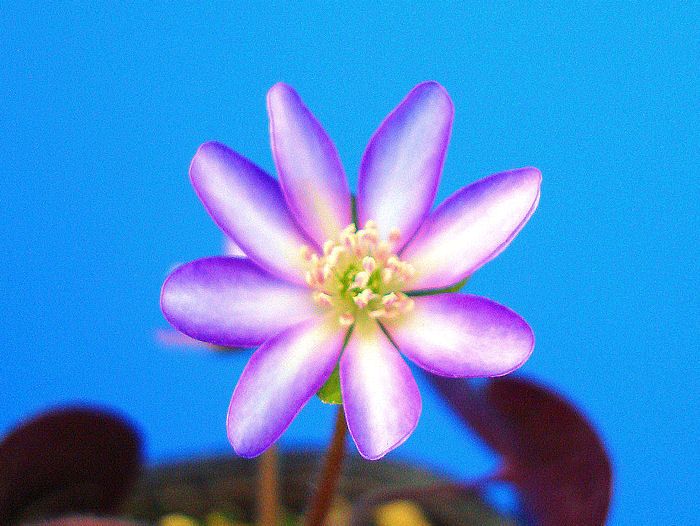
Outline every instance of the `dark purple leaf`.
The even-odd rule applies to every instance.
[[[516,485],[523,495],[528,506],[542,526],[578,525],[593,526],[604,524],[610,503],[612,478],[610,461],[603,445],[594,428],[574,406],[552,391],[529,380],[512,376],[491,379],[483,389],[475,390],[466,381],[431,377],[438,389],[460,415],[477,433],[488,444],[504,457],[504,477]]]
[[[23,424],[6,436],[0,443],[0,523],[5,524],[19,520],[79,513],[109,514],[117,507],[138,473],[141,462],[141,441],[136,431],[122,419],[104,411],[86,408],[73,407],[50,411]]]
[[[80,517],[79,517],[71,517],[61,518],[34,523],[27,526],[139,526],[139,523],[132,522],[113,518]]]

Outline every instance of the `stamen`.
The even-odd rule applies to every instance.
[[[401,234],[400,232],[396,227],[389,232],[388,238],[390,242],[395,244],[396,243],[401,239]]]
[[[396,305],[399,301],[399,297],[394,293],[392,292],[388,294],[384,296],[383,295],[381,302],[383,306],[388,307],[392,307]]]
[[[362,292],[354,296],[353,300],[358,308],[361,309],[365,308],[371,300],[378,296],[370,289],[364,289]]]
[[[322,269],[322,273],[323,281],[325,282],[330,277],[332,273],[332,269],[331,265],[327,264],[325,264]]]
[[[376,269],[377,265],[376,261],[372,257],[368,256],[363,258],[362,262],[362,266],[363,270],[369,274],[371,274]]]
[[[394,271],[398,270],[399,265],[399,261],[397,257],[398,256],[393,255],[388,258],[386,263],[386,267],[391,269]]]
[[[400,266],[401,272],[405,277],[410,278],[414,276],[415,274],[415,268],[410,264],[405,262],[401,262]]]
[[[335,245],[335,242],[332,240],[327,240],[323,245],[323,254],[327,256],[331,251]]]
[[[319,284],[324,283],[325,279],[323,271],[323,267],[316,266],[313,270],[313,278],[315,282]]]
[[[364,244],[367,248],[371,245],[377,244],[379,237],[377,231],[373,230],[361,230],[356,234],[360,243]]]
[[[312,287],[316,286],[316,284],[315,282],[311,271],[307,271],[305,275],[305,279],[308,285]]]
[[[386,268],[382,269],[381,274],[382,280],[386,283],[390,282],[393,278],[394,272],[391,268]]]
[[[299,253],[302,260],[306,261],[310,261],[313,252],[312,252],[311,248],[306,245],[303,245],[300,249]]]
[[[338,261],[342,256],[346,255],[346,251],[345,247],[339,246],[335,246],[327,257],[326,260],[329,265],[334,266],[338,263]]]
[[[354,253],[356,252],[358,246],[358,242],[357,237],[354,233],[349,235],[344,238],[344,243],[349,252]]]
[[[383,262],[390,256],[391,252],[391,245],[385,241],[379,242],[374,252],[374,256],[376,260]]]
[[[339,316],[339,321],[340,325],[348,327],[354,323],[355,319],[353,315],[349,313],[345,312]]]
[[[366,287],[369,281],[370,276],[367,272],[361,271],[356,274],[353,282],[349,288],[362,288]]]
[[[382,308],[381,308],[368,312],[368,316],[374,319],[377,319],[386,315],[387,313],[386,309]]]
[[[328,307],[332,306],[332,297],[327,294],[320,292],[313,292],[312,295],[313,302],[319,305]]]

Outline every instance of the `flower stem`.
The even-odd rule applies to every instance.
[[[257,506],[258,504],[256,526],[277,526],[279,507],[279,486],[278,469],[277,448],[273,446],[265,451],[260,457],[258,465],[258,469]]]
[[[330,508],[337,486],[344,458],[347,429],[343,407],[339,405],[333,437],[326,454],[325,462],[318,483],[318,488],[304,522],[304,526],[321,526]]]

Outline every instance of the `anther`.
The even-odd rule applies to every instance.
[[[377,267],[376,261],[371,257],[368,256],[363,258],[362,262],[362,266],[363,270],[369,274],[371,274]]]
[[[388,238],[390,242],[395,244],[396,243],[401,239],[401,234],[400,232],[396,227],[389,232]]]
[[[303,245],[300,249],[299,253],[302,260],[306,261],[310,261],[313,252],[312,251],[309,246]]]
[[[393,319],[397,318],[400,314],[399,310],[391,309],[390,310],[386,310],[386,311],[383,316],[385,318],[389,319]]]
[[[374,293],[373,293],[371,289],[364,289],[362,292],[353,297],[353,300],[358,308],[361,309],[365,308],[371,300],[378,296]]]
[[[386,266],[387,267],[395,271],[397,270],[399,265],[399,260],[394,254],[387,259]]]
[[[329,265],[334,266],[338,263],[339,258],[345,255],[346,251],[345,247],[339,246],[334,246],[329,255],[327,256],[326,260]]]
[[[349,326],[353,324],[355,320],[353,315],[347,312],[342,314],[339,317],[339,321],[340,325],[348,327]]]
[[[381,272],[381,277],[383,282],[387,283],[391,281],[394,275],[394,271],[390,268],[383,268]]]
[[[319,305],[328,307],[332,306],[332,297],[327,294],[320,292],[313,292],[312,295],[313,302]]]
[[[392,292],[382,297],[382,298],[381,302],[383,306],[388,307],[392,307],[398,303],[399,302],[399,298],[396,294]]]
[[[305,275],[305,279],[308,285],[313,287],[314,286],[316,285],[312,274],[311,271],[307,271]]]
[[[414,300],[410,299],[411,298],[406,298],[406,301],[400,303],[398,308],[402,313],[406,313],[412,311],[414,307],[415,303]]]
[[[312,269],[312,276],[315,282],[320,284],[324,282],[325,280],[323,269],[323,268],[318,266]]]
[[[345,237],[344,242],[345,245],[348,250],[352,253],[356,252],[357,246],[358,246],[358,242],[357,238],[355,234],[350,234]]]
[[[350,288],[362,288],[366,287],[369,281],[370,276],[367,272],[361,271],[356,274]]]
[[[332,272],[332,266],[328,263],[323,266],[322,271],[322,276],[324,283],[331,276]]]
[[[361,230],[357,232],[357,236],[360,243],[365,244],[365,249],[366,248],[377,243],[379,238],[377,230],[365,230]]]
[[[390,244],[382,240],[377,246],[374,251],[374,257],[379,261],[384,261],[390,256],[392,248]]]
[[[368,313],[368,316],[374,319],[377,319],[386,315],[387,311],[383,308],[379,308]]]

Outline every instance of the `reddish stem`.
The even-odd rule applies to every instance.
[[[257,503],[258,505],[256,526],[277,526],[279,511],[279,481],[277,451],[276,446],[272,446],[265,451],[260,457],[258,467],[258,494]]]
[[[313,499],[308,513],[304,521],[304,526],[321,526],[329,510],[333,500],[341,471],[344,458],[347,427],[342,404],[338,410],[333,437],[326,454],[325,462],[318,483],[318,489]]]

